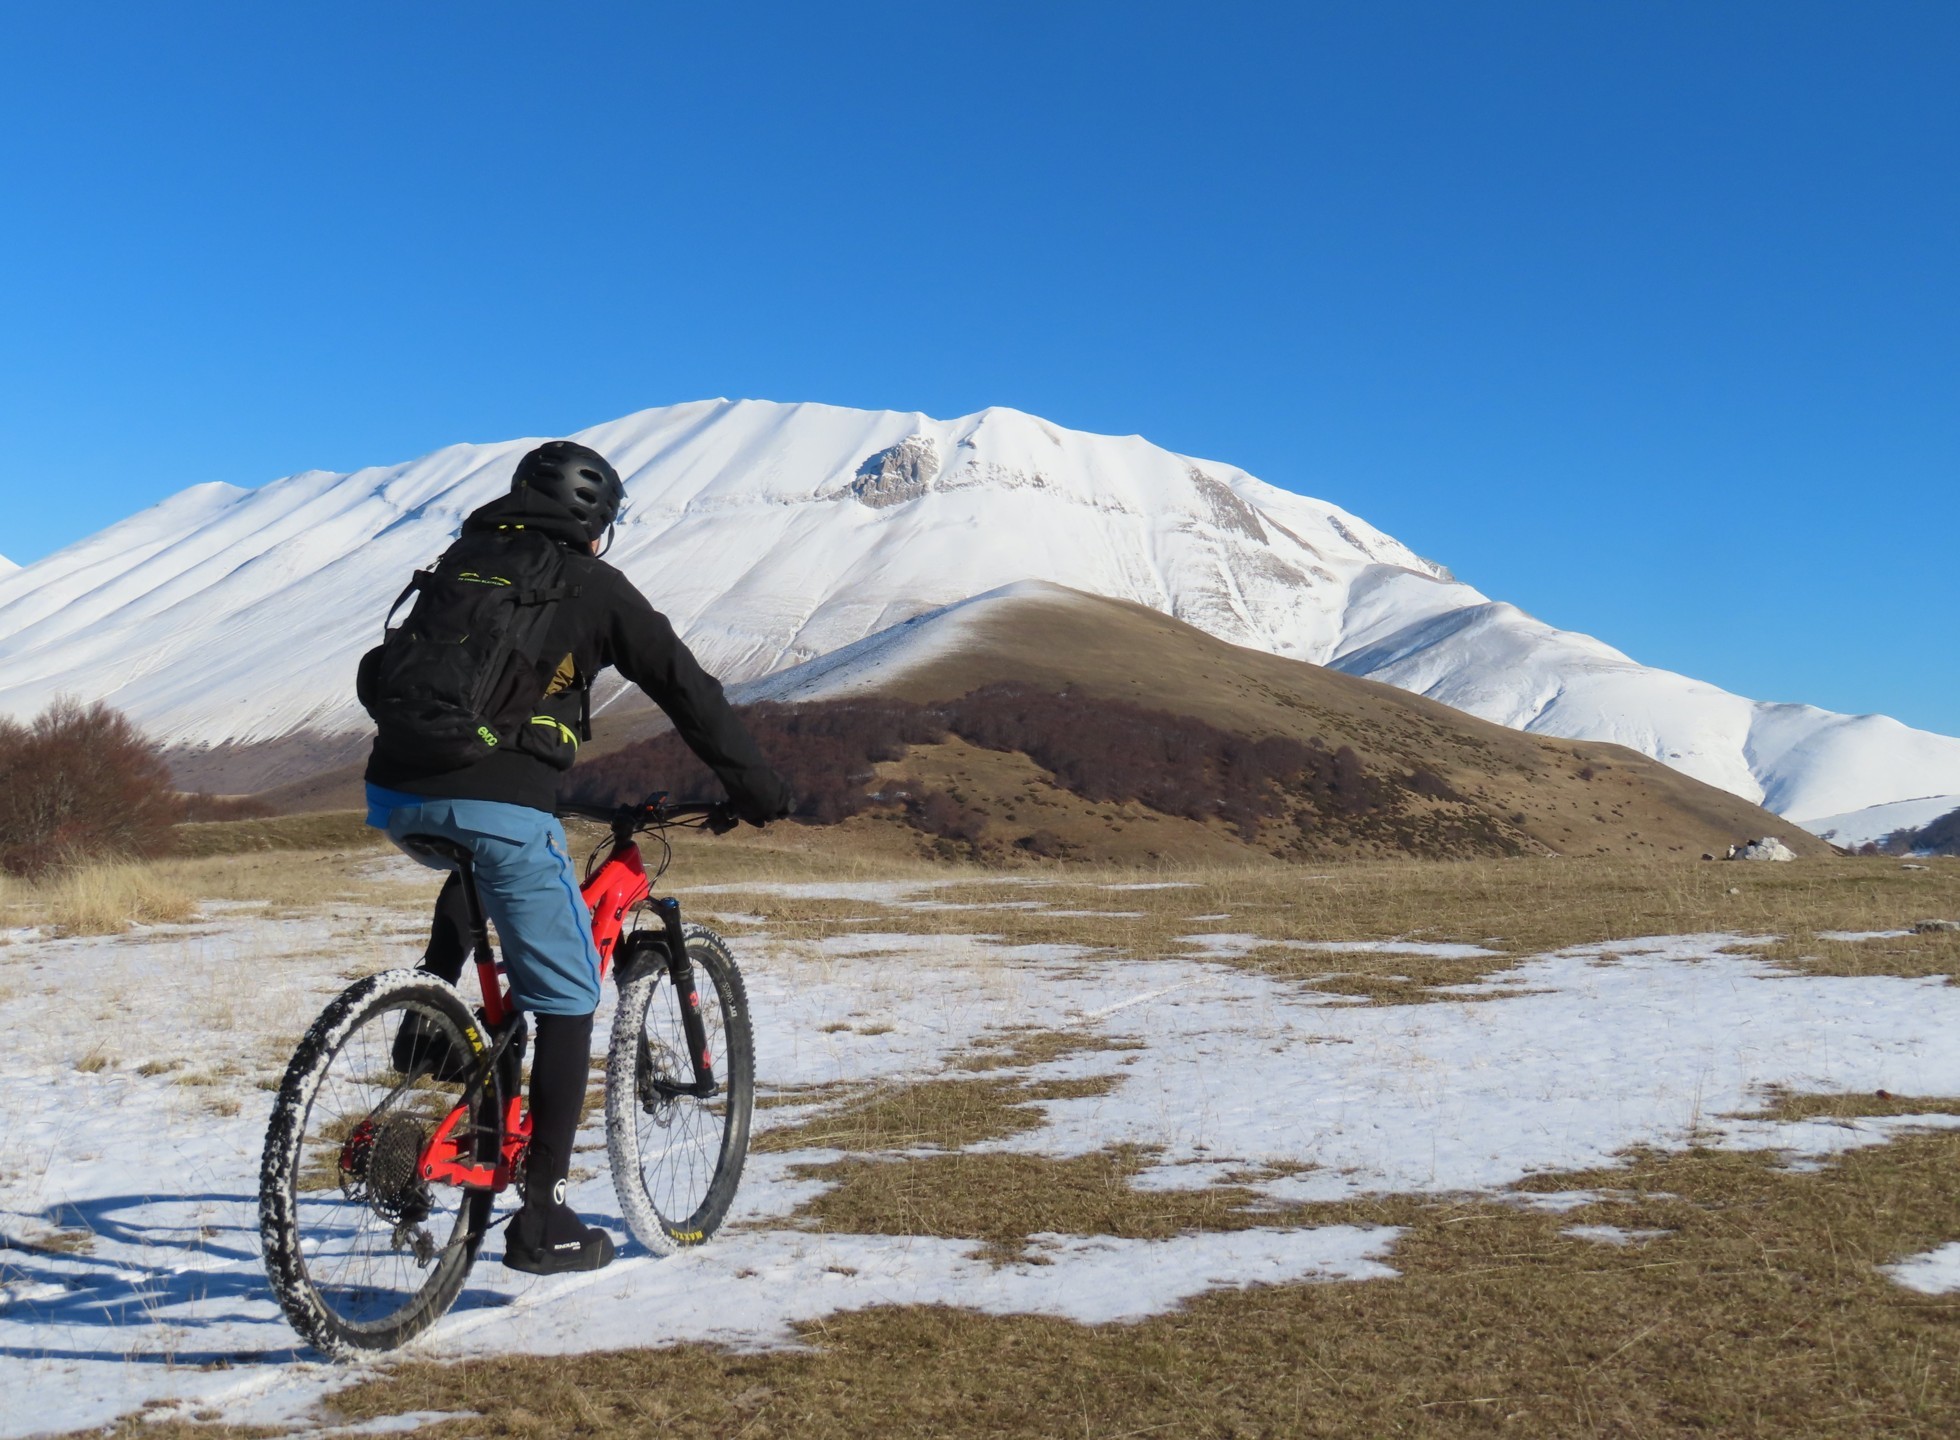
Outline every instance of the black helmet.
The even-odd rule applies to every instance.
[[[557,502],[585,527],[588,538],[596,541],[613,524],[624,498],[624,485],[612,465],[594,450],[572,441],[554,440],[537,447],[519,460],[511,483],[512,494],[537,493]]]

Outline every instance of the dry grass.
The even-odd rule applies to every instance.
[[[1818,940],[1817,932],[1897,930],[1925,917],[1960,915],[1960,861],[1937,861],[1924,871],[1904,871],[1894,861],[1850,858],[1777,864],[1732,864],[1691,861],[1562,861],[1525,859],[1438,863],[1365,863],[1300,869],[1272,866],[992,874],[960,869],[923,870],[888,864],[852,878],[938,879],[918,896],[943,909],[771,894],[767,869],[743,868],[744,855],[723,858],[719,883],[760,887],[682,898],[690,914],[716,922],[717,912],[756,918],[725,923],[733,936],[758,926],[773,938],[817,940],[869,930],[994,936],[1006,944],[1069,944],[1142,958],[1192,955],[1195,933],[1240,933],[1266,942],[1229,963],[1382,1004],[1444,998],[1437,990],[1509,969],[1520,959],[1562,947],[1662,935],[1718,932],[1761,939],[1760,951],[1780,965],[1812,974],[1960,975],[1960,933],[1938,932],[1855,942]],[[1292,948],[1301,941],[1399,941],[1474,944],[1498,953],[1492,958],[1452,959]],[[1116,890],[1111,886],[1167,882],[1176,888]],[[1009,908],[1032,899],[1043,908]]]
[[[50,1229],[33,1237],[27,1242],[34,1250],[69,1255],[86,1255],[93,1250],[96,1240],[95,1233],[84,1227]]]
[[[1149,1157],[1132,1147],[1114,1147],[1087,1155],[1065,1158],[994,1152],[933,1154],[886,1158],[859,1157],[798,1167],[800,1177],[823,1180],[830,1187],[795,1213],[795,1221],[811,1229],[844,1234],[924,1235],[982,1241],[996,1260],[1017,1258],[1033,1232],[1160,1239],[1186,1233],[1301,1223],[1297,1212],[1272,1206],[1251,1189],[1229,1185],[1190,1190],[1137,1190],[1130,1183]]]
[[[926,1148],[952,1150],[1036,1128],[1042,1121],[1039,1102],[1108,1094],[1121,1077],[1041,1081],[990,1073],[1036,1065],[1086,1050],[1134,1049],[1134,1042],[1063,1031],[1035,1031],[981,1046],[953,1060],[953,1073],[938,1078],[864,1088],[830,1085],[781,1092],[761,1099],[765,1108],[790,1104],[822,1106],[816,1115],[759,1132],[751,1143],[756,1150],[779,1153],[810,1149],[880,1152]]]
[[[297,851],[318,853],[383,851],[389,843],[382,833],[366,826],[364,811],[325,811],[320,812],[238,820],[188,823],[172,827],[172,844],[177,853],[191,857]]]
[[[434,882],[387,880],[369,873],[376,856],[370,852],[334,851],[253,852],[78,865],[37,881],[0,876],[0,926],[40,926],[64,936],[121,934],[134,925],[182,923],[198,919],[201,902],[222,901],[265,904],[272,915],[308,913],[336,904],[358,906],[363,911],[404,906],[425,907],[433,896]]]
[[[1496,1202],[1406,1199],[1317,1208],[1314,1220],[1399,1224],[1398,1280],[1280,1287],[1214,1294],[1139,1325],[1092,1327],[1033,1317],[992,1318],[939,1307],[891,1308],[837,1316],[805,1328],[806,1352],[734,1355],[705,1347],[443,1365],[416,1361],[335,1397],[334,1410],[351,1422],[418,1410],[476,1411],[474,1418],[430,1426],[432,1437],[676,1434],[821,1437],[990,1435],[1407,1436],[1517,1435],[1946,1436],[1960,1429],[1960,1304],[1901,1291],[1875,1268],[1951,1236],[1951,1174],[1960,1160],[1960,1137],[1935,1134],[1850,1154],[1826,1172],[1791,1175],[1766,1156],[1705,1152],[1636,1158],[1628,1169],[1541,1179],[1544,1188],[1615,1188],[1623,1199],[1557,1215]],[[1110,1203],[1095,1223],[1157,1230],[1238,1218],[1201,1196],[1149,1197],[1165,1214],[1139,1222],[1120,1186],[1121,1157],[1091,1157],[1042,1176],[1032,1221],[1042,1226],[1073,1190]],[[1644,1245],[1606,1246],[1559,1233],[1578,1222],[1671,1232]]]
[[[121,933],[134,923],[175,923],[190,919],[197,913],[194,895],[153,863],[87,864],[59,871],[36,882],[0,877],[0,924],[45,926],[63,935],[100,935]]]
[[[1068,1080],[1031,1081],[991,1076],[937,1079],[878,1090],[802,1122],[762,1132],[755,1137],[753,1149],[776,1153],[819,1148],[862,1152],[933,1148],[953,1150],[1038,1127],[1043,1121],[1038,1102],[1104,1095],[1113,1089],[1121,1077],[1101,1076]]]
[[[1153,1238],[1258,1225],[1394,1224],[1399,1279],[1216,1292],[1147,1322],[1099,1327],[914,1305],[840,1314],[802,1328],[803,1350],[737,1355],[705,1346],[447,1364],[411,1361],[340,1394],[332,1406],[349,1423],[431,1409],[474,1415],[425,1427],[434,1440],[468,1436],[921,1436],[1943,1436],[1960,1433],[1960,1297],[1924,1298],[1896,1286],[1876,1268],[1953,1239],[1960,1133],[1916,1134],[1847,1153],[1824,1170],[1791,1172],[1773,1155],[1708,1151],[1632,1155],[1622,1167],[1533,1179],[1520,1190],[1590,1189],[1613,1198],[1555,1214],[1495,1196],[1394,1196],[1279,1208],[1244,1181],[1183,1192],[1137,1191],[1130,1181],[1150,1157],[1123,1147],[1065,1160],[962,1149],[1039,1123],[1039,1102],[1110,1080],[1045,1085],[1018,1073],[1101,1039],[1045,1030],[977,1046],[935,1080],[859,1092],[831,1086],[781,1093],[763,1102],[817,1108],[757,1137],[758,1149],[841,1149],[846,1157],[804,1171],[829,1183],[794,1219],[812,1230],[964,1238],[1001,1263],[1022,1259],[1027,1235],[1043,1231]],[[1155,872],[1034,869],[1012,878],[931,866],[870,846],[835,859],[775,830],[737,845],[685,839],[676,878],[692,883],[943,878],[928,898],[988,909],[921,910],[742,891],[688,899],[690,914],[747,913],[772,937],[795,940],[866,930],[985,934],[1161,956],[1189,953],[1180,936],[1241,931],[1269,942],[1234,964],[1380,1001],[1406,1002],[1557,947],[1683,932],[1775,936],[1761,951],[1778,964],[1819,974],[1960,974],[1960,940],[1950,933],[1850,942],[1817,940],[1818,931],[1896,930],[1924,917],[1960,915],[1960,862],[1909,872],[1886,860],[1815,860],[1786,865],[1558,861],[1224,867]],[[1764,1113],[1788,1120],[1960,1111],[1960,1098],[1773,1096]],[[1278,942],[1313,939],[1467,941],[1502,954],[1463,962],[1287,949]],[[1560,1233],[1580,1223],[1668,1233],[1618,1248]],[[263,1433],[128,1422],[116,1434],[150,1437]],[[1179,881],[1177,890],[1107,890],[1137,882]],[[1002,899],[1039,899],[1046,910],[998,909]]]

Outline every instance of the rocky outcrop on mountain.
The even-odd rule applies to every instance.
[[[849,491],[856,499],[873,508],[893,506],[920,498],[927,493],[939,472],[937,449],[929,438],[909,436],[897,444],[868,457],[857,469]]]

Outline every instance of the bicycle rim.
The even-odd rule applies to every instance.
[[[746,1157],[753,1093],[753,1044],[745,989],[733,960],[720,938],[699,927],[689,927],[688,944],[710,1053],[716,1057],[718,1094],[704,1099],[673,1093],[694,1078],[679,1004],[661,950],[653,963],[642,964],[622,991],[615,1019],[607,1072],[607,1125],[610,1157],[623,1215],[636,1239],[656,1254],[705,1241],[720,1226],[734,1197]]]
[[[489,1194],[427,1183],[419,1174],[418,1157],[437,1127],[462,1098],[482,1037],[456,993],[419,972],[397,970],[356,984],[322,1015],[297,1051],[275,1106],[262,1174],[261,1221],[269,1271],[283,1307],[301,1334],[328,1352],[393,1348],[444,1314],[463,1284],[489,1213]],[[463,1141],[466,1153],[493,1158],[499,1141],[495,1084],[479,1091]]]

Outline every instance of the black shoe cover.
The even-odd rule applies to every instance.
[[[505,1228],[505,1267],[538,1275],[600,1270],[612,1261],[615,1252],[611,1237],[601,1229],[586,1226],[563,1201],[554,1199],[540,1212],[528,1204],[514,1214]]]

